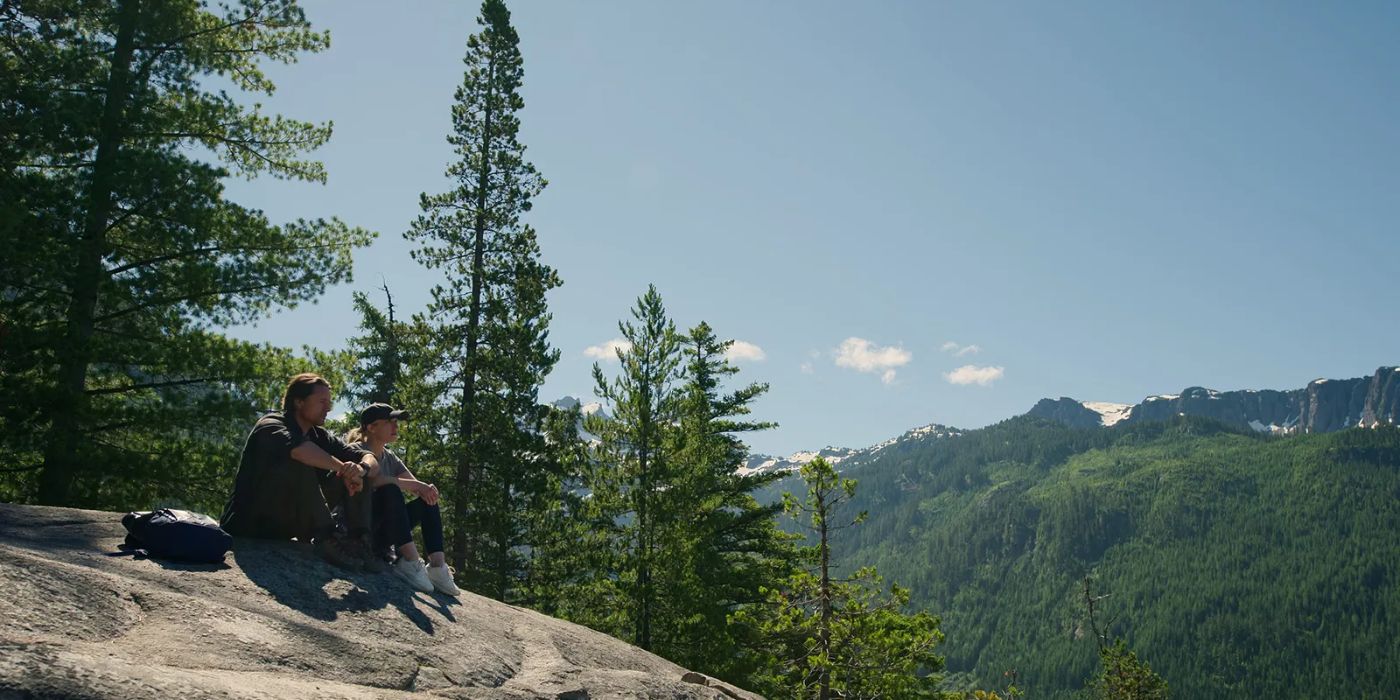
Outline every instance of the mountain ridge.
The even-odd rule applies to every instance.
[[[1072,427],[1087,428],[1165,420],[1182,415],[1211,418],[1228,424],[1262,433],[1278,434],[1334,432],[1352,427],[1374,428],[1379,425],[1400,423],[1400,366],[1381,366],[1372,375],[1348,379],[1315,379],[1302,388],[1293,390],[1246,390],[1220,391],[1199,386],[1186,387],[1181,393],[1148,396],[1135,405],[1080,401],[1069,397],[1041,399],[1025,414],[1057,421]]]

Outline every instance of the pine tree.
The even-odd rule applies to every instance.
[[[5,38],[0,50],[0,247],[26,254],[5,256],[0,268],[0,326],[5,337],[0,362],[7,407],[3,414],[9,450],[38,474],[26,496],[45,503],[117,505],[132,498],[133,484],[206,482],[228,467],[228,433],[251,419],[260,385],[280,380],[269,375],[287,355],[221,336],[218,327],[252,320],[319,295],[327,285],[350,279],[350,251],[372,236],[333,219],[272,224],[263,213],[225,200],[222,181],[232,174],[324,181],[324,169],[301,155],[327,141],[331,127],[270,116],[204,84],[211,75],[249,93],[271,93],[274,84],[259,69],[259,61],[293,62],[299,53],[325,49],[329,36],[313,31],[293,0],[248,1],[213,12],[197,1],[122,1],[81,3],[7,2],[0,6]]]
[[[580,489],[590,458],[588,446],[580,433],[582,415],[578,404],[570,407],[550,408],[544,421],[543,432],[546,448],[542,462],[533,473],[542,483],[528,490],[533,496],[527,504],[521,519],[522,539],[528,543],[523,554],[523,575],[518,584],[515,602],[552,616],[570,619],[581,615],[580,601],[588,599],[582,593],[590,588],[592,573],[598,570],[591,557],[597,550],[590,544],[598,534],[585,517],[587,499]]]
[[[612,416],[590,416],[583,425],[599,438],[589,482],[591,518],[602,531],[612,533],[612,542],[600,543],[613,549],[615,559],[609,564],[601,556],[596,604],[603,615],[590,623],[650,651],[659,592],[654,577],[662,534],[675,513],[661,507],[664,494],[672,485],[673,466],[667,450],[668,436],[677,420],[681,356],[678,335],[653,284],[637,302],[630,321],[619,322],[619,331],[628,346],[616,352],[622,368],[613,380],[606,379],[600,365],[594,364],[595,391]]]
[[[454,185],[447,193],[421,196],[422,213],[404,237],[419,244],[412,254],[421,264],[446,272],[447,282],[434,288],[426,323],[432,326],[433,366],[423,368],[435,378],[441,398],[435,420],[446,437],[442,447],[451,466],[450,559],[471,587],[504,599],[514,555],[507,544],[514,539],[513,505],[499,500],[524,480],[522,459],[536,449],[543,412],[537,401],[538,387],[559,357],[548,345],[545,293],[561,284],[554,270],[542,263],[534,230],[520,220],[545,185],[518,140],[523,63],[508,9],[501,0],[485,0],[478,20],[483,30],[468,37],[464,81],[455,94],[452,133],[447,137],[458,157],[445,172]]]
[[[1089,690],[1092,697],[1103,700],[1166,700],[1168,696],[1168,684],[1131,650],[1127,646],[1126,640],[1120,638],[1110,641],[1107,628],[1101,626],[1097,616],[1097,607],[1109,594],[1094,596],[1092,579],[1087,576],[1083,581],[1082,592],[1089,626],[1097,646],[1101,667],[1099,673],[1090,681]]]
[[[771,428],[773,423],[747,420],[751,404],[769,390],[767,384],[751,383],[726,394],[722,384],[740,371],[726,359],[733,341],[721,341],[708,324],[702,322],[681,338],[684,379],[677,398],[677,424],[667,437],[672,476],[668,489],[656,495],[660,506],[672,513],[669,529],[660,535],[665,570],[658,587],[659,613],[656,651],[680,664],[740,683],[752,669],[752,646],[759,642],[753,630],[731,616],[738,608],[761,601],[761,589],[792,575],[796,559],[791,537],[776,526],[782,503],[760,506],[752,493],[784,477],[783,473],[740,474],[737,470],[749,453],[739,435]]]
[[[839,510],[855,495],[856,481],[840,478],[825,458],[817,458],[800,469],[808,491],[801,501],[786,493],[784,501],[790,514],[810,517],[810,530],[817,543],[807,551],[813,569],[797,573],[770,593],[766,605],[747,608],[739,614],[767,633],[771,644],[765,670],[755,675],[756,685],[771,695],[798,698],[938,698],[936,672],[942,669],[942,659],[934,651],[942,639],[938,619],[926,612],[908,613],[909,591],[892,584],[887,595],[881,592],[882,580],[873,567],[860,568],[849,577],[839,577],[830,552],[835,533],[863,522],[865,513],[843,519]]]
[[[360,314],[362,335],[350,339],[350,345],[356,355],[356,361],[350,373],[351,386],[348,394],[357,409],[372,403],[403,404],[397,399],[400,384],[404,376],[406,361],[404,344],[413,330],[396,318],[392,295],[386,283],[382,287],[385,297],[385,309],[381,311],[363,292],[353,292],[352,299],[354,308]]]
[[[538,387],[560,356],[548,343],[545,293],[555,278],[551,275],[519,274],[507,292],[513,303],[504,306],[503,322],[489,327],[486,339],[514,361],[502,367],[509,372],[499,397],[503,409],[499,415],[514,417],[514,424],[502,427],[501,434],[509,437],[500,458],[488,463],[483,475],[487,493],[493,493],[494,516],[482,523],[491,545],[487,566],[491,573],[487,589],[503,600],[514,600],[519,593],[514,589],[530,576],[528,552],[538,544],[538,538],[551,536],[531,527],[531,521],[540,510],[553,510],[564,492],[561,486],[561,459],[555,450],[569,450],[567,444],[551,439],[546,423],[554,415],[551,407],[539,403]]]

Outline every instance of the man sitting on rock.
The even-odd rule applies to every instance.
[[[322,427],[331,408],[331,386],[317,374],[305,373],[292,377],[284,393],[281,413],[268,413],[257,422],[244,446],[233,492],[221,518],[221,527],[234,536],[259,538],[313,540],[316,553],[328,562],[345,569],[386,572],[388,565],[371,555],[365,539],[370,530],[371,490],[365,488],[364,478],[377,475],[381,466],[370,452],[350,446]],[[339,530],[331,512],[339,506],[345,527]]]

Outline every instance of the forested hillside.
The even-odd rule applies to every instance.
[[[1092,675],[1098,660],[1083,621],[1082,579],[1090,574],[1114,631],[1168,680],[1176,697],[1381,697],[1400,684],[1400,588],[1396,569],[1400,515],[1400,429],[1389,427],[1277,438],[1249,434],[1197,417],[1108,429],[1077,430],[1036,418],[1019,417],[951,439],[907,443],[846,474],[860,481],[852,508],[869,510],[869,521],[836,541],[838,559],[850,567],[875,564],[886,577],[912,589],[914,602],[942,616],[948,672],[971,674],[984,685],[999,684],[1011,670],[1030,697],[1069,697]]]

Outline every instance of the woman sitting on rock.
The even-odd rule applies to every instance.
[[[373,545],[376,553],[385,552],[391,544],[397,552],[397,560],[392,567],[395,573],[421,592],[429,593],[435,590],[456,597],[460,592],[445,561],[443,531],[437,486],[416,479],[400,458],[386,446],[398,438],[398,421],[409,418],[407,412],[376,402],[365,408],[360,415],[360,427],[351,431],[346,440],[373,454],[381,467],[375,480],[372,499]],[[420,525],[429,564],[425,566],[412,535],[412,529]],[[415,499],[405,502],[404,492],[416,495]]]

